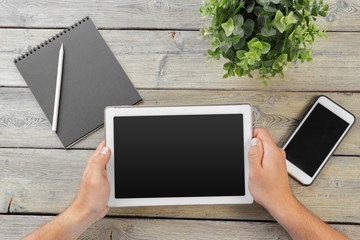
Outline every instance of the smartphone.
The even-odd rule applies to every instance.
[[[304,185],[311,185],[333,153],[355,122],[355,116],[325,96],[320,96],[311,107],[292,134],[289,137],[283,146],[283,148],[286,153],[286,164],[288,173]]]

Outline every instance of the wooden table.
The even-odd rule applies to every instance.
[[[355,114],[360,120],[360,0],[326,0],[330,7],[330,16],[318,22],[323,26],[329,26],[328,39],[318,39],[313,47],[313,63],[297,64],[285,73],[285,79],[276,78],[270,81],[268,87],[264,88],[259,81],[246,78],[233,78],[223,79],[222,61],[206,62],[205,58],[209,44],[197,38],[199,28],[210,21],[202,18],[199,12],[201,0],[181,1],[177,0],[65,1],[15,1],[0,1],[0,239],[18,239],[52,219],[72,202],[77,193],[86,161],[97,145],[105,136],[102,128],[68,150],[64,150],[58,138],[51,130],[50,124],[12,61],[15,57],[83,17],[90,16],[143,98],[143,105],[171,105],[249,103],[253,106],[254,126],[266,127],[280,146],[299,121],[304,112],[318,95],[325,94]],[[248,205],[151,207],[111,209],[107,217],[96,223],[82,235],[82,239],[289,239],[288,235],[259,204]],[[360,237],[360,126],[358,121],[312,186],[306,188],[290,178],[291,187],[297,198],[316,215],[353,239]]]

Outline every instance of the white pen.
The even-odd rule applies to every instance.
[[[57,131],[58,116],[59,110],[60,95],[61,89],[62,73],[63,65],[63,61],[64,51],[63,44],[62,42],[61,47],[59,52],[58,65],[57,74],[56,87],[55,94],[54,109],[53,114],[52,131]]]

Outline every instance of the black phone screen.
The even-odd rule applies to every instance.
[[[286,155],[288,160],[311,177],[313,177],[320,166],[349,125],[349,123],[345,121],[326,108],[322,104],[317,104],[316,106],[305,121],[301,127],[285,148]]]
[[[220,114],[218,115],[195,115],[173,116],[148,116],[114,117],[114,138],[115,198],[147,198],[170,197],[192,197],[245,196],[243,121],[243,114]]]

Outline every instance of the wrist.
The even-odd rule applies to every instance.
[[[66,214],[69,219],[69,220],[73,225],[74,226],[84,229],[84,230],[91,226],[97,220],[88,210],[81,207],[81,205],[80,205],[75,202],[69,207],[69,208],[65,210],[64,214]]]
[[[294,218],[294,217],[297,213],[300,206],[300,204],[295,197],[291,194],[277,202],[277,204],[273,204],[272,206],[266,208],[273,217],[280,223]]]

